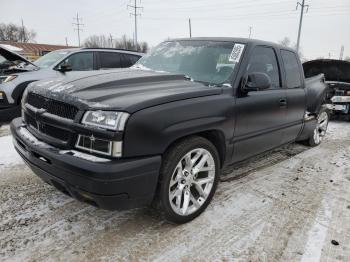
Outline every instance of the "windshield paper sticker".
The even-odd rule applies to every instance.
[[[233,48],[230,56],[229,59],[230,62],[238,63],[243,52],[245,45],[243,44],[235,44]]]

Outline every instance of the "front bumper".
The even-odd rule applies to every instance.
[[[334,112],[343,114],[347,114],[350,113],[350,96],[333,96],[331,100],[332,100],[333,104],[330,105],[330,109]]]
[[[72,153],[74,151],[65,151],[51,146],[27,135],[28,131],[24,132],[25,128],[20,117],[11,122],[11,131],[13,135],[13,142],[17,151],[34,173],[46,182],[54,186],[64,193],[74,198],[101,208],[110,210],[131,208],[143,206],[150,204],[153,199],[158,181],[159,171],[161,163],[161,156],[156,156],[130,159],[110,160],[98,158],[94,157],[90,159],[78,157]]]

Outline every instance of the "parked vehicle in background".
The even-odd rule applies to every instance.
[[[188,222],[200,214],[208,205],[214,195],[222,166],[235,163],[264,152],[295,141],[305,141],[312,146],[320,144],[327,130],[328,114],[323,105],[327,87],[322,74],[305,80],[301,63],[296,51],[271,43],[249,39],[233,38],[191,38],[167,41],[162,43],[138,61],[132,68],[113,72],[97,72],[92,75],[54,81],[41,81],[31,84],[22,100],[23,118],[16,118],[11,125],[15,148],[24,160],[39,177],[63,192],[77,199],[105,209],[129,208],[153,204],[167,220],[178,223]]]
[[[336,114],[342,114],[348,115],[350,121],[350,62],[341,60],[324,59],[315,60],[309,61],[303,64],[305,75],[309,77],[322,73],[325,75],[326,82],[329,86],[329,91],[327,96],[327,100],[330,105],[330,109]]]
[[[0,45],[0,123],[12,120],[15,117],[20,116],[20,102],[24,91],[29,84],[35,81],[46,79],[66,76],[66,72],[71,71],[88,71],[115,68],[124,68],[132,66],[143,54],[137,52],[114,49],[90,48],[84,48],[64,49],[50,52],[34,62],[30,62],[25,58],[16,53],[12,52],[4,47]]]

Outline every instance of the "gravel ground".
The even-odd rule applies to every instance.
[[[97,209],[69,198],[42,182],[26,167],[9,145],[10,136],[0,137],[0,156],[6,155],[5,159],[0,158],[0,260],[7,261],[216,261],[350,261],[350,122],[331,122],[326,139],[322,145],[312,149],[298,145],[292,145],[224,170],[224,175],[214,198],[205,213],[190,223],[183,225],[172,225],[160,220],[152,211],[146,208],[120,212],[111,212]]]

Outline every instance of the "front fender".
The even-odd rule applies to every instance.
[[[184,100],[160,105],[142,110],[135,113],[128,120],[124,134],[123,151],[123,156],[128,157],[142,156],[163,154],[169,146],[175,141],[183,137],[208,131],[218,131],[223,134],[225,141],[229,142],[233,132],[234,124],[233,110],[234,104],[234,98],[229,95],[223,94]]]

